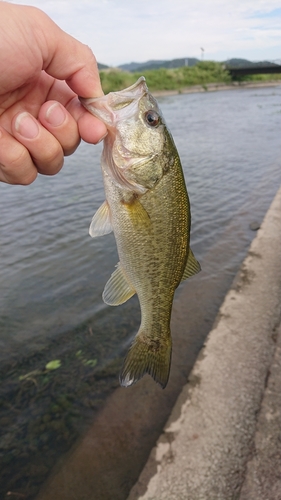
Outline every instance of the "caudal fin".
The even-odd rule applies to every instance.
[[[151,338],[139,333],[132,344],[124,362],[120,375],[120,384],[125,387],[131,386],[144,376],[147,373],[152,376],[154,380],[164,388],[167,384],[169,377],[171,357],[172,345],[170,336],[166,337],[164,340]]]

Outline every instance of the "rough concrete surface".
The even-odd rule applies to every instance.
[[[281,327],[279,327],[276,336],[277,344],[272,365],[269,372],[268,380],[258,419],[255,437],[252,448],[252,456],[247,465],[247,469],[246,478],[244,482],[239,500],[281,500]]]
[[[128,500],[281,500],[281,394],[281,342],[280,338],[281,294],[281,189],[279,189],[233,285],[226,296],[216,323],[209,335],[207,341],[177,402],[171,416],[138,481],[131,491]]]

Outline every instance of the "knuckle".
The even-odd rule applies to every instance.
[[[28,155],[28,159],[24,153],[16,157],[6,159],[5,164],[1,164],[1,172],[5,182],[15,185],[29,185],[34,182],[37,176],[37,170],[35,166]]]
[[[5,163],[8,164],[11,169],[18,169],[30,162],[30,157],[28,152],[24,146],[20,145],[20,143],[15,143],[13,148],[12,148],[7,152],[5,160]]]
[[[10,184],[25,185],[31,184],[36,178],[38,172],[26,147],[15,139],[2,128],[2,136],[0,151],[0,163],[1,177],[3,181]]]

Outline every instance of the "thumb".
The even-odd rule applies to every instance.
[[[40,44],[43,44],[42,50],[43,60],[43,69],[50,75],[57,79],[65,80],[71,89],[77,94],[83,97],[98,97],[103,95],[96,59],[90,48],[69,35],[61,29],[44,13],[40,10],[36,8],[43,37],[40,38]]]

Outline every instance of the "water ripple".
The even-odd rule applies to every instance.
[[[43,343],[63,329],[72,329],[88,318],[108,314],[108,309],[102,302],[101,295],[103,287],[117,261],[114,237],[108,236],[93,241],[87,234],[92,215],[104,199],[100,162],[101,146],[94,147],[83,143],[76,154],[67,159],[61,172],[55,177],[40,177],[29,187],[0,185],[0,233],[1,237],[0,262],[0,340],[3,357],[14,351],[16,346],[27,344],[36,348],[36,339]],[[192,247],[198,258],[204,260],[204,271],[198,279],[211,281],[219,273],[234,275],[254,235],[249,229],[250,221],[261,221],[281,181],[281,146],[280,139],[281,119],[279,90],[266,88],[164,97],[159,99],[162,110],[177,145],[181,158],[192,207]],[[120,349],[116,338],[116,352]]]

